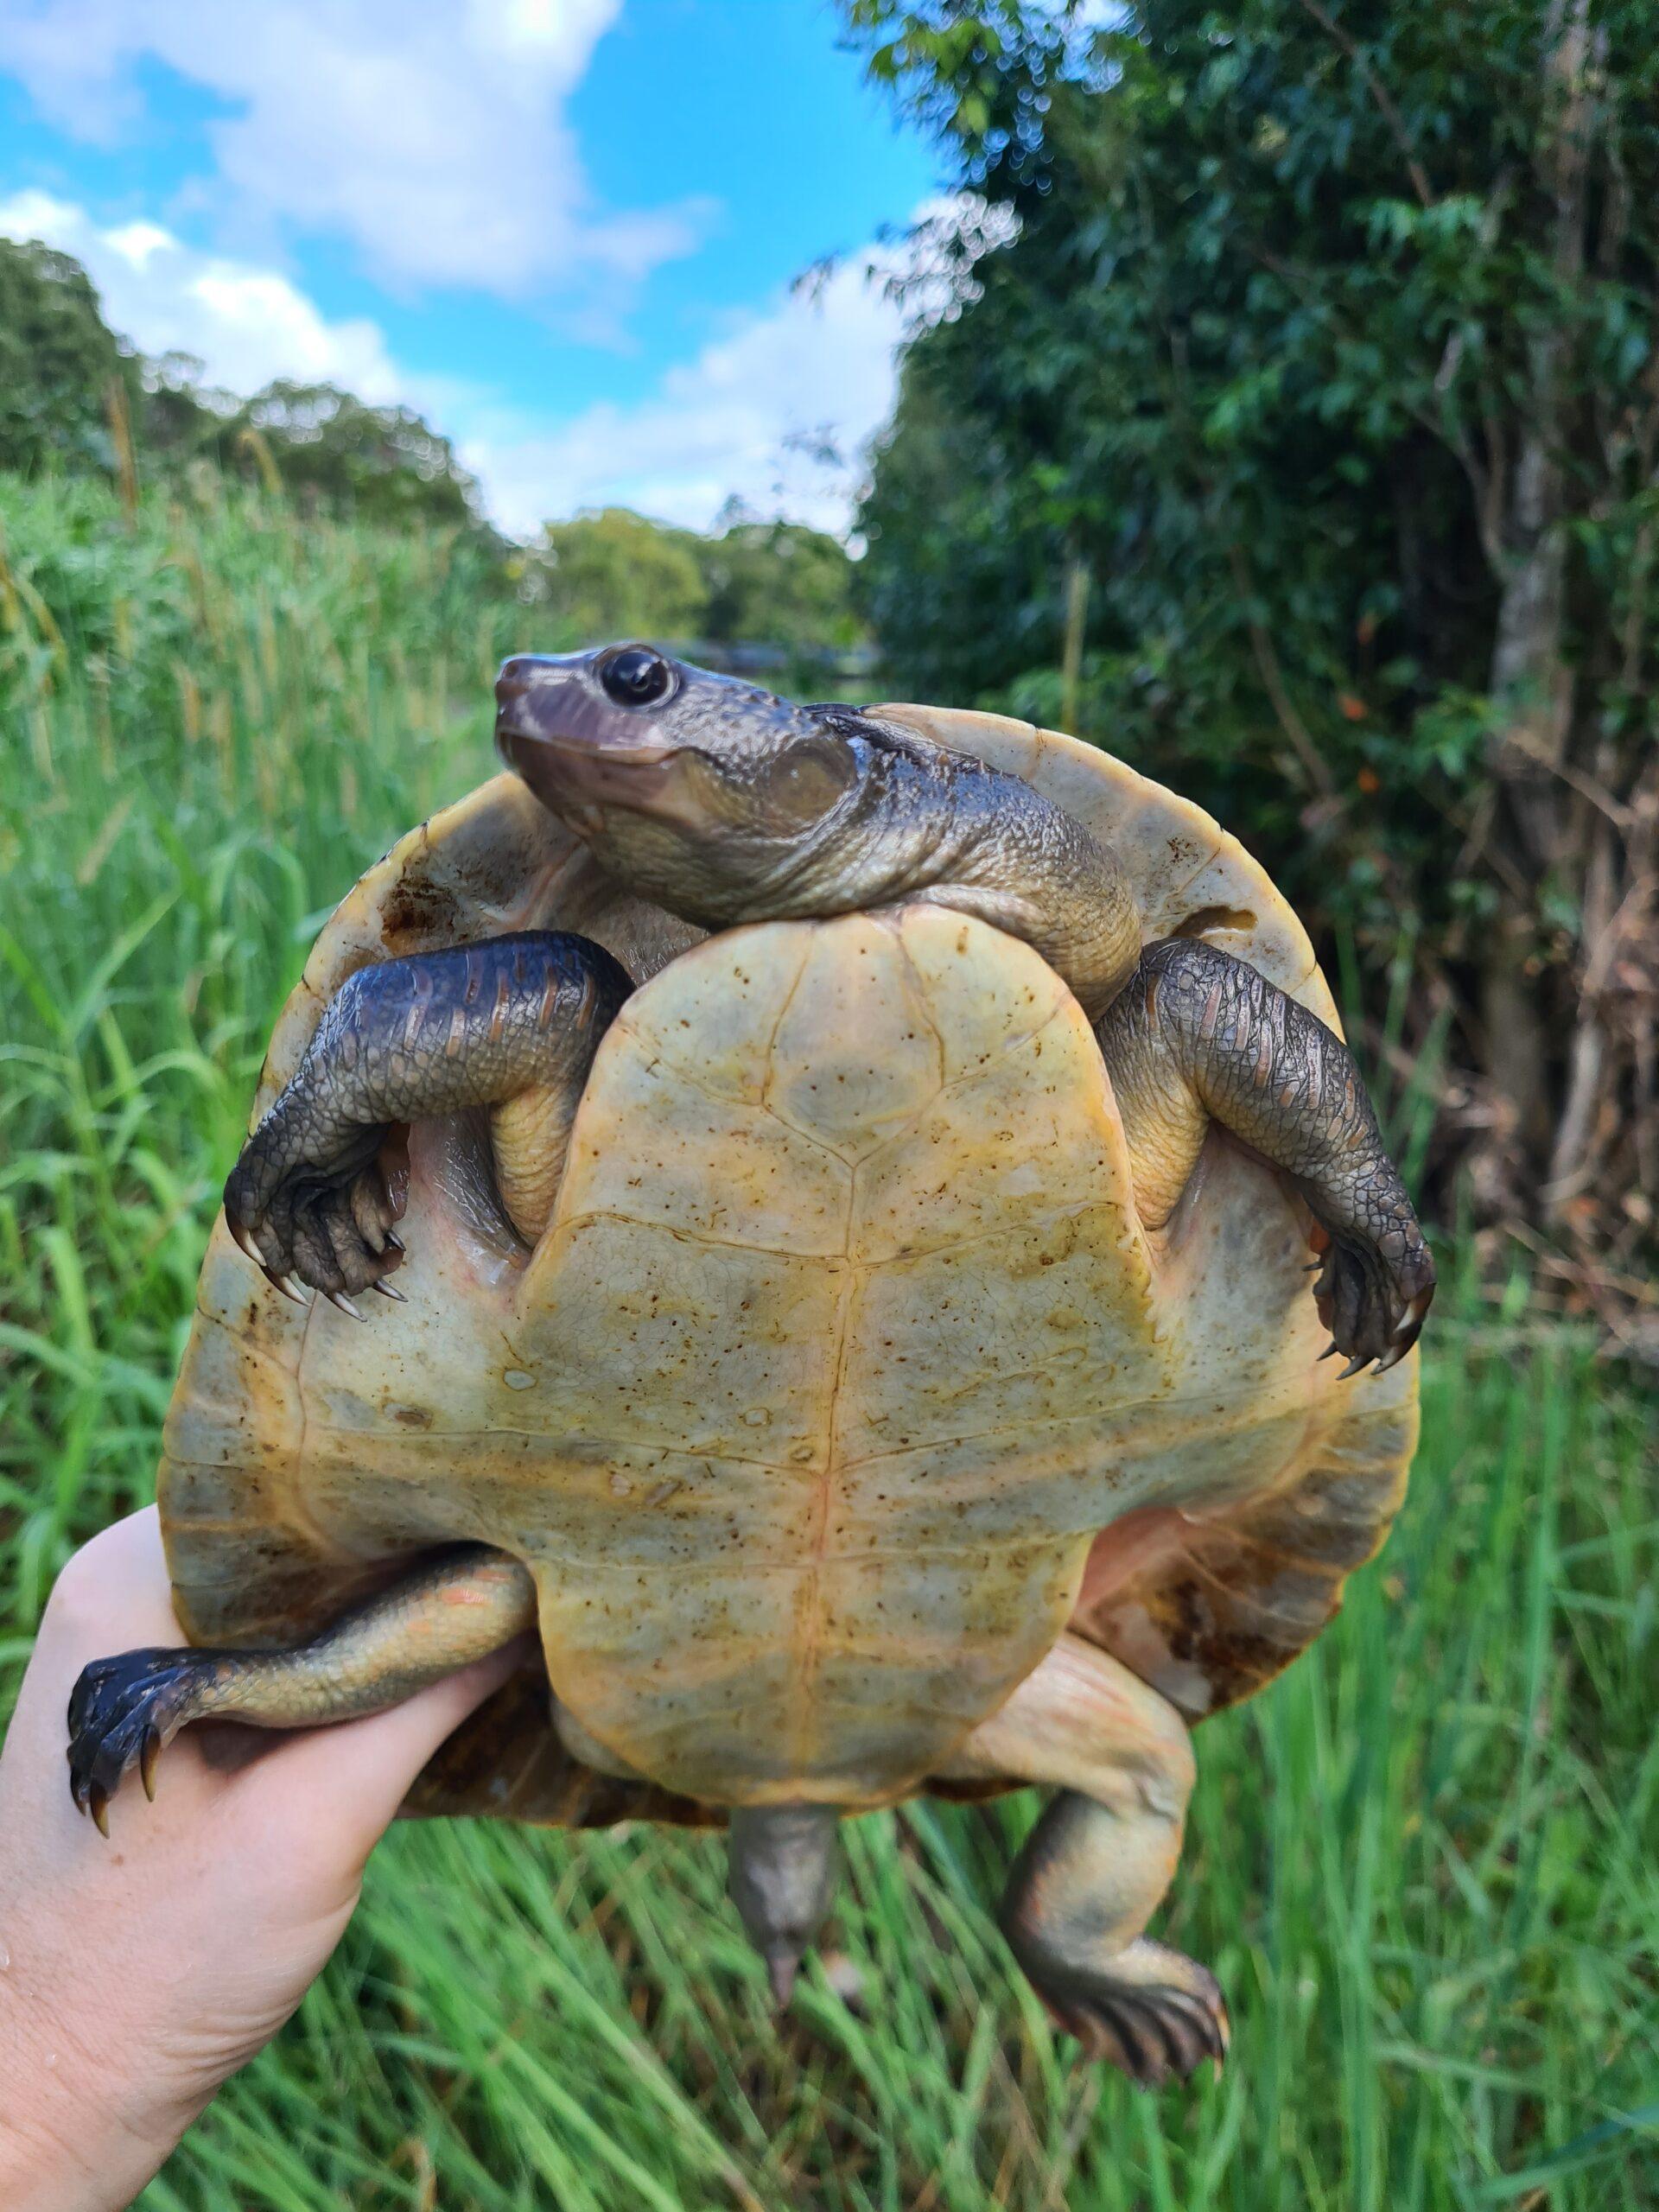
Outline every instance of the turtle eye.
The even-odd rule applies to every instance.
[[[673,681],[671,664],[662,656],[645,646],[631,645],[619,650],[606,661],[600,671],[600,680],[609,698],[620,706],[634,708],[653,704],[666,696]]]

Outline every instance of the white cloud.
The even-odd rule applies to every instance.
[[[581,507],[625,503],[660,518],[706,529],[730,495],[757,511],[845,531],[867,443],[892,411],[897,348],[914,316],[944,304],[946,280],[936,276],[899,304],[888,282],[914,267],[913,248],[870,248],[845,260],[818,285],[779,292],[761,309],[736,319],[691,359],[669,367],[649,397],[627,406],[605,402],[558,423],[506,406],[474,385],[411,375],[397,364],[372,321],[330,321],[287,276],[250,262],[200,251],[152,220],[103,226],[84,208],[32,190],[0,201],[0,235],[40,238],[72,254],[89,270],[111,324],[151,356],[177,349],[200,358],[209,382],[247,395],[276,377],[340,383],[374,403],[401,401],[417,408],[455,441],[461,461],[480,478],[489,512],[509,533],[524,537]],[[980,246],[1007,235],[1006,223],[981,219]],[[935,206],[918,213],[948,219],[963,211]]]
[[[971,284],[972,263],[1014,235],[1008,213],[963,197],[926,203],[916,211],[912,233],[896,245],[870,245],[845,258],[818,284],[784,291],[662,378],[656,392],[637,405],[598,404],[553,431],[480,410],[461,442],[461,457],[485,486],[493,511],[516,535],[530,536],[543,520],[601,504],[626,504],[659,518],[704,529],[734,493],[763,516],[779,514],[839,533],[846,531],[869,442],[890,416],[895,395],[897,348],[918,320],[941,313]]]
[[[219,173],[210,190],[256,219],[351,238],[383,277],[519,293],[537,290],[594,292],[607,278],[627,287],[663,261],[691,250],[707,221],[707,204],[694,200],[632,213],[605,213],[593,207],[563,108],[622,0],[0,0],[0,53],[47,115],[78,137],[111,139],[138,109],[133,65],[150,56],[236,106],[208,126]]]
[[[901,311],[866,276],[862,257],[840,266],[820,288],[784,293],[663,376],[654,394],[635,405],[601,403],[550,432],[512,416],[480,416],[461,443],[461,456],[485,485],[493,510],[515,534],[529,535],[544,520],[601,504],[626,504],[666,520],[706,529],[728,496],[735,494],[762,514],[779,513],[837,531],[846,528],[862,448],[890,412],[895,349],[904,332]]]
[[[364,318],[330,322],[304,293],[278,271],[197,251],[153,221],[101,226],[85,209],[34,189],[0,201],[0,235],[41,240],[73,256],[86,268],[100,296],[106,321],[149,355],[183,351],[202,360],[207,382],[246,395],[277,377],[339,383],[376,404],[406,397],[408,389],[375,323]]]

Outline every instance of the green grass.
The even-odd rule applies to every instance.
[[[143,2201],[154,2212],[359,2208],[847,2208],[1414,2212],[1491,2205],[1597,2208],[1659,2202],[1655,1564],[1659,1541],[1651,1414],[1580,1336],[1535,1319],[1519,1279],[1497,1298],[1455,1271],[1432,1324],[1423,1447],[1402,1523],[1324,1642],[1264,1698],[1203,1728],[1189,1849],[1163,1928],[1220,1973],[1233,2005],[1236,2052],[1224,2081],[1150,2098],[1075,2065],[1007,1962],[986,1908],[1034,1804],[1025,1795],[980,1811],[926,1804],[855,1823],[833,1942],[864,1993],[850,2007],[814,1966],[781,2033],[728,1908],[716,1843],[645,1829],[578,1841],[474,1826],[398,1829],[376,1856],[363,1912],[294,2024],[222,2097]],[[147,514],[129,531],[99,493],[0,485],[0,1663],[14,1686],[46,1588],[75,1542],[147,1495],[201,1248],[272,1015],[325,909],[397,830],[488,772],[486,678],[499,651],[553,633],[453,545],[308,524],[251,499]]]

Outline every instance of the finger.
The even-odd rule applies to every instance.
[[[257,1821],[296,1815],[310,1846],[321,1845],[343,1872],[355,1873],[396,1814],[418,1774],[436,1750],[535,1650],[534,1637],[527,1635],[383,1713],[308,1732],[286,1742],[239,1779],[239,1789],[262,1801],[252,1810]]]
[[[49,1598],[30,1669],[73,1665],[76,1671],[91,1659],[142,1645],[181,1643],[185,1640],[174,1608],[156,1509],[152,1506],[124,1518],[90,1540],[67,1564]]]

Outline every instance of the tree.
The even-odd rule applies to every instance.
[[[0,467],[31,474],[48,465],[109,469],[114,461],[108,423],[111,392],[122,379],[124,363],[118,340],[104,324],[96,292],[78,263],[37,240],[18,243],[0,238]]]
[[[851,564],[845,546],[826,533],[782,520],[762,520],[733,500],[717,520],[713,537],[702,542],[699,556],[706,595],[700,635],[721,642],[775,642],[786,648],[850,645],[858,632],[851,605]]]
[[[546,524],[540,555],[549,571],[548,591],[550,604],[584,645],[626,636],[678,642],[700,633],[706,596],[699,556],[700,542],[692,532],[653,522],[627,508],[615,507],[581,513],[568,521]]]
[[[450,442],[412,410],[397,405],[373,406],[334,386],[276,380],[251,399],[226,422],[221,442],[232,456],[264,454],[289,494],[368,521],[395,523],[415,520],[460,527],[475,525],[477,486],[457,462]]]
[[[394,524],[420,518],[437,524],[477,531],[476,485],[458,463],[448,442],[408,408],[372,406],[335,387],[276,381],[248,401],[201,387],[201,365],[184,354],[149,361],[104,323],[97,293],[77,261],[40,243],[0,240],[0,467],[30,473],[49,467],[117,474],[130,502],[144,474],[168,480],[199,457],[281,486],[302,503]]]
[[[868,599],[890,655],[912,651],[938,685],[958,673],[972,696],[1058,709],[1069,612],[1085,726],[1201,798],[1261,848],[1317,923],[1352,942],[1375,970],[1410,961],[1408,1052],[1439,1034],[1467,1077],[1458,1135],[1472,1137],[1482,1196],[1615,1254],[1644,1236],[1659,1169],[1656,821],[1654,535],[1659,513],[1659,48],[1636,0],[1414,0],[1385,10],[1344,0],[1242,0],[1210,10],[1142,0],[1102,33],[1052,6],[852,0],[847,14],[871,66],[953,149],[962,180],[1014,212],[1018,238],[980,262],[956,315],[915,341],[864,512]]]

